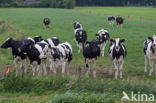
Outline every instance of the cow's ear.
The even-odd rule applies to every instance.
[[[86,44],[89,44],[90,42],[91,41],[86,41]]]
[[[95,35],[98,36],[97,32]]]
[[[121,39],[120,42],[123,43],[125,42],[125,39]]]
[[[114,43],[115,42],[114,39],[110,39],[110,42]]]
[[[153,38],[152,37],[148,37],[149,40],[153,41]]]

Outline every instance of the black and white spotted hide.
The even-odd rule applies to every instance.
[[[86,45],[83,51],[83,55],[85,60],[86,67],[87,69],[86,76],[89,76],[89,72],[93,69],[93,77],[96,78],[96,61],[97,59],[100,55],[100,47],[98,46],[99,42],[96,40],[91,40],[93,41],[88,41],[87,40]]]
[[[117,80],[119,74],[120,78],[122,78],[122,74],[124,62],[124,58],[126,57],[127,53],[127,52],[126,48],[124,44],[125,40],[123,39],[118,38],[116,39],[112,39],[110,40],[111,42],[109,50],[109,54],[111,61],[112,63],[113,61],[115,72],[115,77]],[[112,75],[112,71],[111,69],[111,73]]]
[[[97,34],[96,34],[98,42],[99,42],[99,44],[101,52],[101,56],[104,57],[104,51],[107,43],[110,38],[109,34],[107,30],[101,29],[103,30],[99,30]]]
[[[83,50],[84,47],[87,40],[87,33],[84,29],[80,28],[81,29],[76,29],[75,32],[75,37],[78,49],[79,49],[78,52],[79,54],[81,50]]]
[[[150,76],[151,76],[155,68],[155,71],[155,76],[156,74],[156,68],[155,67],[156,63],[156,35],[152,36],[154,37],[147,37],[149,38],[144,41],[144,46],[143,44],[144,48],[144,52],[145,62],[145,67],[144,71],[145,73],[149,71],[149,77]],[[150,67],[150,68],[148,71],[148,63]]]
[[[71,45],[67,42],[63,43],[58,45],[59,46],[53,47],[51,48],[51,52],[50,57],[51,55],[51,59],[52,65],[51,63],[50,68],[54,73],[55,75],[56,73],[56,68],[58,68],[58,66],[62,66],[62,75],[66,74],[65,73],[66,70],[67,72],[67,76],[69,73],[69,63],[71,62],[72,58],[72,49]]]

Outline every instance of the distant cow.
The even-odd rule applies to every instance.
[[[67,74],[69,74],[69,63],[70,63],[72,59],[72,54],[73,56],[72,52],[72,48],[71,45],[67,42],[63,43],[62,43],[57,46],[53,47],[50,49],[50,53],[49,55],[51,58],[52,65],[51,63],[50,68],[56,75],[56,69],[60,64],[62,67],[62,75],[64,75],[67,68]]]
[[[43,22],[46,28],[49,28],[49,24],[51,23],[49,18],[44,18]]]
[[[151,76],[154,70],[155,67],[155,73],[156,71],[155,65],[156,61],[156,35],[152,36],[154,37],[148,37],[148,39],[144,41],[144,50],[145,64],[145,68],[144,72],[147,72],[148,68],[147,70],[148,62],[150,66],[149,75],[150,76]]]
[[[116,17],[116,21],[117,25],[120,25],[124,23],[124,18],[120,17]]]
[[[96,40],[91,40],[93,41],[88,41],[87,40],[86,45],[83,51],[83,55],[85,59],[85,62],[87,70],[86,75],[89,76],[89,72],[90,72],[92,68],[93,70],[93,77],[96,78],[96,60],[98,57],[99,55],[100,57],[100,47],[98,46],[99,42]]]
[[[74,30],[75,30],[79,28],[82,28],[82,24],[78,23],[80,22],[76,22],[73,24]]]
[[[109,54],[110,58],[114,65],[115,73],[115,77],[117,80],[119,74],[120,78],[122,78],[122,74],[124,62],[124,58],[126,57],[127,53],[127,52],[126,48],[124,44],[125,40],[123,39],[118,38],[116,39],[112,39],[110,40],[111,42],[109,50]],[[112,70],[111,71],[112,73]]]
[[[109,34],[107,30],[106,30],[103,29],[99,30],[97,34],[96,34],[98,42],[99,42],[101,52],[101,56],[104,57],[104,52],[107,42],[110,38]]]
[[[27,54],[26,54],[23,52],[19,52],[19,49],[22,44],[23,41],[18,41],[11,39],[13,38],[9,38],[1,45],[1,49],[2,48],[6,49],[11,48],[14,61],[14,65],[16,70],[16,76],[20,75],[18,74],[23,75],[22,71],[21,73],[22,70],[21,70],[24,66],[24,71],[26,74],[27,70],[27,65],[26,60]]]
[[[83,48],[87,40],[87,33],[84,29],[80,28],[78,29],[76,29],[75,32],[75,37],[78,49],[79,49],[78,51],[80,54],[80,52]]]
[[[115,17],[113,16],[109,16],[108,19],[109,24],[111,27],[114,23],[113,22],[115,21]]]

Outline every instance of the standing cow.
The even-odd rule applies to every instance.
[[[145,63],[145,67],[144,72],[147,72],[148,68],[147,70],[148,62],[150,66],[149,75],[150,76],[151,76],[154,70],[155,67],[155,72],[156,75],[156,70],[155,66],[156,64],[156,35],[152,36],[154,37],[148,37],[148,39],[144,41],[144,51]]]
[[[93,77],[96,78],[96,62],[97,58],[100,56],[100,47],[98,46],[99,42],[96,40],[91,40],[93,41],[88,41],[86,42],[86,46],[84,47],[83,54],[84,57],[87,70],[86,75],[89,76],[89,73],[92,69],[93,71]]]
[[[116,38],[117,39],[112,39],[110,40],[111,42],[109,50],[109,54],[111,61],[112,63],[113,61],[115,72],[115,79],[119,78],[118,77],[119,74],[120,78],[124,77],[122,75],[122,74],[124,62],[124,58],[126,57],[127,53],[127,52],[126,48],[124,44],[125,40],[124,39]],[[112,70],[111,71],[112,73]]]
[[[45,27],[48,28],[49,28],[50,23],[51,23],[49,18],[44,18],[43,21]]]
[[[120,25],[124,23],[124,18],[122,17],[116,17],[116,21],[117,25]]]
[[[112,26],[114,24],[115,18],[114,16],[109,16],[108,19],[109,25]]]
[[[80,52],[83,48],[84,47],[87,40],[87,33],[84,29],[80,28],[78,29],[76,29],[75,32],[75,37],[78,49],[79,49],[78,52],[79,54]]]
[[[100,30],[99,30],[97,34],[96,34],[98,42],[99,42],[99,44],[101,52],[101,56],[104,57],[104,52],[107,42],[110,38],[109,34],[107,30],[102,29]]]

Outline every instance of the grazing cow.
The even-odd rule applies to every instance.
[[[43,22],[46,28],[49,28],[50,20],[49,18],[44,18]]]
[[[77,28],[82,28],[82,24],[78,23],[80,22],[76,22],[72,25],[74,26],[74,30],[79,29]]]
[[[76,29],[75,32],[75,37],[77,44],[78,50],[79,48],[78,53],[80,53],[80,52],[83,48],[85,44],[85,43],[87,40],[87,33],[84,29],[80,28],[78,29]]]
[[[120,25],[124,23],[124,18],[120,17],[116,17],[116,21],[117,25]]]
[[[152,36],[154,37],[148,37],[148,39],[144,41],[144,50],[145,64],[145,68],[144,72],[147,72],[147,67],[149,62],[149,64],[151,69],[149,71],[149,76],[151,76],[153,72],[155,67],[154,67],[156,63],[156,35]],[[156,75],[156,71],[155,69],[155,73]]]
[[[113,16],[109,16],[108,19],[109,25],[112,26],[114,21],[115,21],[115,17]]]
[[[93,41],[88,41],[86,42],[86,46],[85,46],[83,51],[83,55],[85,59],[85,62],[87,70],[86,75],[89,76],[89,73],[92,68],[93,70],[93,77],[96,78],[96,60],[99,55],[100,57],[100,47],[98,46],[99,42],[96,40],[91,40]]]
[[[7,49],[10,48],[12,49],[12,53],[14,61],[14,63],[16,71],[16,76],[18,76],[19,75],[19,71],[21,76],[22,75],[24,74],[22,72],[21,72],[20,73],[22,67],[24,66],[24,73],[26,73],[27,71],[27,70],[26,56],[28,56],[23,52],[19,52],[19,49],[22,44],[23,41],[18,41],[11,39],[13,38],[8,38],[1,46],[1,48]]]
[[[100,30],[99,30],[97,34],[96,34],[98,42],[99,42],[99,44],[101,52],[101,56],[104,57],[104,52],[107,42],[110,38],[109,34],[107,30],[102,29]]]
[[[115,69],[114,67],[115,71],[115,79],[117,79],[119,73],[121,79],[122,77],[122,73],[124,62],[124,58],[126,57],[127,53],[127,51],[125,45],[123,43],[126,41],[123,39],[118,38],[116,39],[112,39],[110,40],[111,42],[109,50],[109,55],[112,63],[113,60],[114,65]],[[112,75],[112,71],[111,69],[111,73]]]
[[[67,42],[60,44],[57,46],[51,48],[49,56],[51,56],[51,60],[52,64],[50,65],[50,69],[54,71],[55,75],[56,73],[56,69],[60,64],[62,67],[62,75],[64,75],[66,70],[64,69],[67,69],[67,76],[69,73],[69,63],[71,62],[72,58],[72,49],[71,45]]]
[[[28,43],[26,44],[28,45],[22,45],[24,46],[20,47],[20,51],[23,52],[25,52],[27,55],[30,61],[31,66],[32,64],[33,75],[37,74],[40,75],[40,71],[41,72],[43,71],[44,73],[42,74],[46,75],[47,73],[46,62],[47,54],[49,47],[47,44],[38,42],[39,43],[33,44],[30,42]],[[44,67],[40,68],[42,64],[42,66]]]

